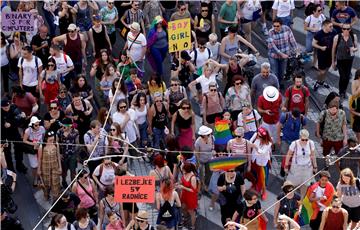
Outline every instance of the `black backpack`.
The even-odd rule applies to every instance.
[[[161,219],[165,221],[170,220],[174,218],[175,218],[175,214],[174,209],[169,202],[170,201],[165,201],[163,205],[161,206],[159,211],[159,215],[161,218]]]

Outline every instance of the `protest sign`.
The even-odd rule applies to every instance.
[[[155,199],[155,177],[151,176],[117,176],[115,182],[115,202],[142,203],[154,203]]]
[[[191,50],[191,26],[190,19],[180,19],[182,20],[170,21],[168,24],[168,32],[169,48],[169,52],[175,52],[185,50]]]
[[[7,12],[3,13],[2,14],[1,18],[2,16],[1,27],[2,31],[11,31],[26,32],[30,32],[34,31],[34,18],[32,14],[33,13],[25,12]]]

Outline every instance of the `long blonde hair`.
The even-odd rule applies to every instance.
[[[356,181],[354,175],[351,169],[350,168],[346,168],[342,170],[340,174],[340,178],[339,180],[340,184],[346,184],[342,177],[345,176],[350,177],[350,183],[348,184],[353,185],[357,182]]]

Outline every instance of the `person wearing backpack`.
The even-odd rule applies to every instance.
[[[346,91],[350,80],[351,72],[355,55],[358,50],[358,42],[357,35],[352,32],[351,28],[351,24],[345,23],[342,27],[342,33],[337,34],[333,39],[332,52],[332,67],[334,70],[338,69],[340,78],[339,79],[339,93],[341,98],[346,99]]]
[[[160,187],[160,192],[156,194],[156,207],[159,212],[156,223],[157,225],[161,225],[166,227],[166,229],[170,230],[174,230],[179,222],[179,215],[178,210],[181,206],[181,202],[178,193],[175,191],[174,186],[171,179],[167,179],[163,180]]]
[[[292,111],[295,107],[299,110],[301,114],[306,115],[308,111],[309,105],[309,100],[310,92],[309,90],[303,83],[304,76],[303,75],[297,72],[294,78],[294,84],[288,87],[286,91],[285,92],[285,99],[282,107],[282,111]]]
[[[360,192],[360,179],[355,177],[351,169],[347,168],[346,168],[342,170],[340,174],[340,178],[336,188],[338,197],[341,197],[342,201],[342,208],[344,208],[348,213],[349,222],[351,222],[351,225],[350,230],[355,229],[356,224],[360,221],[360,198],[359,200]]]
[[[195,73],[197,76],[201,76],[202,74],[202,68],[207,61],[208,60],[212,57],[212,54],[210,49],[206,47],[206,42],[208,41],[204,38],[199,38],[198,41],[198,48],[194,49],[190,54],[191,58],[191,60],[194,64],[197,70],[197,72]]]
[[[50,224],[48,228],[48,230],[76,230],[72,224],[67,222],[67,221],[66,217],[62,214],[56,214],[51,220]]]
[[[104,196],[105,188],[108,186],[112,186],[114,185],[115,175],[115,170],[118,165],[118,164],[111,161],[111,157],[107,158],[104,158],[102,163],[96,167],[92,175],[92,177],[96,184],[98,185],[99,189],[99,196],[102,197]]]
[[[55,60],[56,68],[60,75],[60,80],[69,90],[71,82],[73,80],[74,76],[73,69],[74,71],[74,65],[72,60],[68,55],[63,52],[60,51],[60,47],[57,45],[52,45],[50,49],[50,54],[52,55],[48,58],[50,59],[51,57]]]
[[[39,98],[39,90],[41,86],[40,75],[41,71],[42,73],[43,65],[41,59],[37,57],[32,54],[33,50],[30,46],[26,46],[22,48],[22,56],[23,57],[19,58],[18,64],[19,70],[19,84],[26,92],[30,92],[34,97]]]

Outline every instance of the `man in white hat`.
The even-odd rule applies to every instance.
[[[262,115],[263,119],[263,127],[267,129],[269,132],[271,136],[273,143],[276,143],[276,137],[277,139],[276,130],[276,126],[280,118],[280,110],[282,102],[282,98],[280,93],[278,89],[273,86],[267,86],[263,91],[263,95],[260,96],[257,104],[258,112]]]
[[[125,45],[124,50],[127,50],[128,57],[130,58],[132,62],[136,64],[138,69],[143,70],[143,68],[145,56],[147,45],[147,41],[145,35],[140,32],[141,31],[139,23],[135,22],[133,22],[130,26],[130,31],[127,36],[127,41]]]

